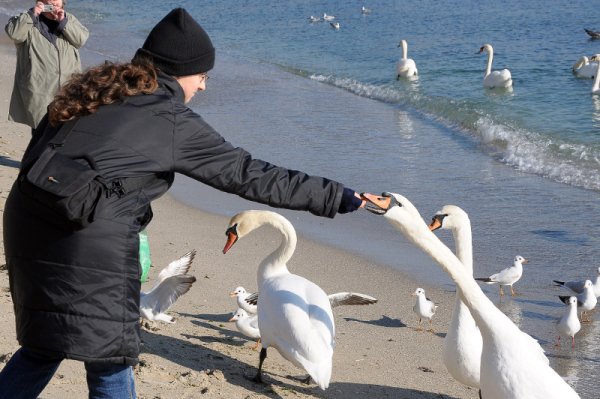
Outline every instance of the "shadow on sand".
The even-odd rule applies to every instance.
[[[158,332],[143,331],[143,353],[148,353],[160,356],[191,370],[202,372],[208,369],[218,369],[222,371],[227,382],[234,385],[239,386],[270,398],[284,398],[277,391],[286,392],[286,398],[291,390],[318,398],[372,398],[441,399],[458,399],[450,396],[443,396],[438,393],[391,386],[376,385],[365,383],[332,382],[327,390],[323,391],[313,384],[307,386],[286,375],[278,375],[269,368],[268,357],[263,368],[263,377],[267,384],[258,384],[249,380],[256,372],[256,366],[250,366],[244,362],[214,350],[209,347],[211,343],[218,342],[234,346],[243,346],[247,341],[240,343],[236,339],[241,335],[219,326],[230,318],[231,314],[181,314],[192,319],[192,323],[199,327],[197,335],[183,334],[184,339],[163,335]],[[367,323],[392,327],[405,326],[401,321],[392,319],[382,315],[382,319]],[[201,334],[204,328],[218,332],[220,336],[207,336]],[[186,356],[181,356],[168,350],[175,347],[184,349]],[[256,352],[256,363],[258,363],[258,352]],[[366,322],[361,320],[349,319],[353,321]],[[303,373],[298,369],[298,375]],[[269,349],[270,353],[276,349]]]

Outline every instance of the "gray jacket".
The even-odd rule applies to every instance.
[[[89,35],[88,31],[71,13],[65,13],[65,18],[59,23],[45,19],[43,16],[35,17],[31,9],[11,18],[5,27],[5,31],[15,44],[17,52],[17,59],[14,83],[9,110],[9,119],[35,128],[46,113],[48,104],[52,101],[60,86],[68,80],[72,73],[81,72],[81,64],[78,49],[84,45]]]

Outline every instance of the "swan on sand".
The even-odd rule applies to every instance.
[[[258,371],[253,381],[262,382],[261,374],[263,363],[267,355],[267,348],[274,347],[286,359],[296,366],[304,369],[310,376],[305,381],[314,380],[323,391],[328,387],[331,378],[335,331],[334,319],[328,296],[319,286],[303,277],[290,273],[286,264],[291,258],[296,248],[297,238],[296,233],[291,223],[281,215],[270,211],[250,210],[239,213],[232,218],[226,231],[227,239],[223,252],[227,253],[236,242],[261,226],[268,225],[280,232],[282,239],[281,244],[258,265],[257,280],[260,296],[260,305],[258,309],[258,326],[260,331],[262,348],[260,352]]]

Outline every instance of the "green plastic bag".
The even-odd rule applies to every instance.
[[[141,282],[143,283],[147,281],[151,265],[152,264],[151,259],[149,244],[146,230],[144,228],[139,234],[139,261],[142,269]]]

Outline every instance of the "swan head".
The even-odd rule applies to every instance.
[[[271,214],[275,212],[254,210],[247,210],[237,214],[231,218],[227,229],[225,233],[227,237],[227,241],[223,250],[225,255],[237,241],[249,233],[263,224],[263,215],[267,213]]]
[[[227,321],[232,322],[248,317],[248,315],[246,311],[240,308],[238,308],[231,318]]]
[[[452,229],[457,228],[462,225],[464,225],[465,221],[469,221],[467,213],[459,207],[454,205],[446,205],[434,215],[430,224],[429,223],[429,228],[432,232],[438,229]]]
[[[493,51],[493,46],[492,48],[491,44],[483,44],[485,45],[481,46],[478,52],[478,54],[480,54],[484,52],[492,53]]]
[[[399,43],[397,47],[401,48],[399,47],[402,47],[403,48],[407,46],[407,41],[403,39],[399,42]]]
[[[229,296],[232,297],[236,297],[244,294],[247,292],[244,287],[238,286],[240,287],[236,287],[234,291],[230,292]]]
[[[528,263],[528,260],[523,257],[519,255],[516,255],[514,261],[515,265],[517,263],[524,264]]]

